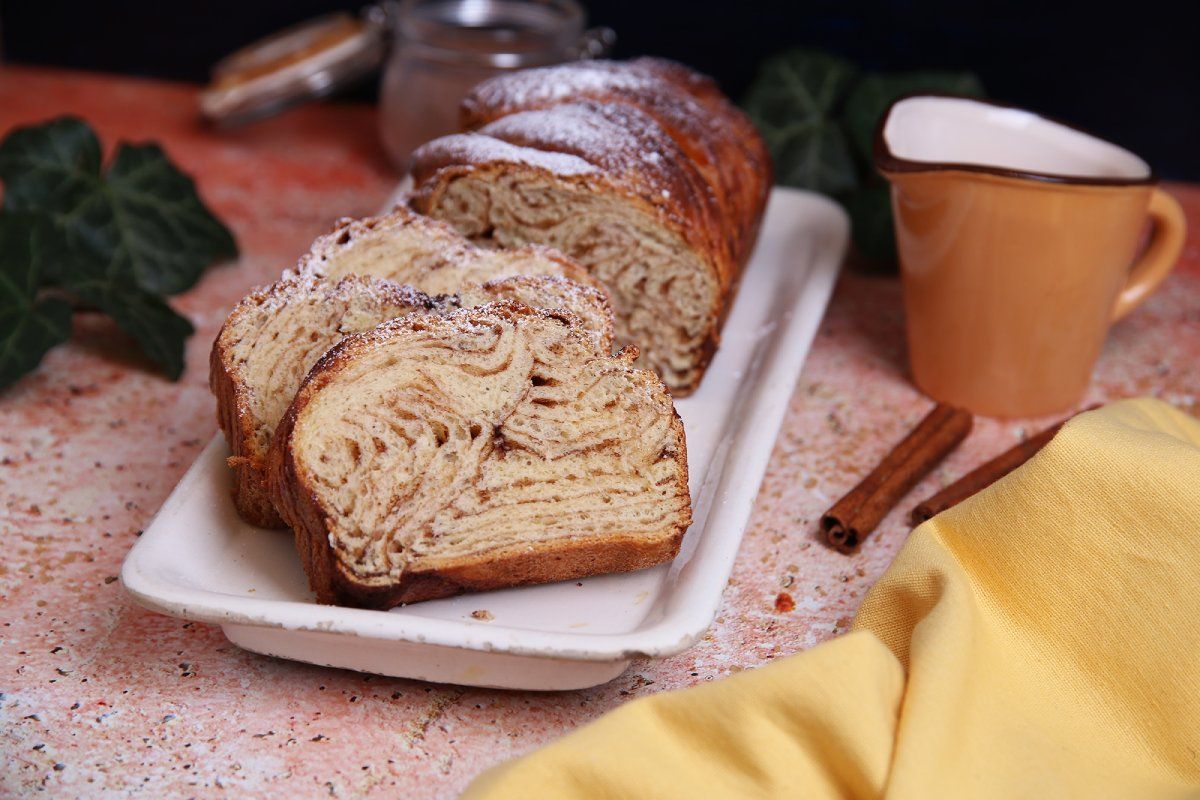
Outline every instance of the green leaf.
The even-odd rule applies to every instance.
[[[844,116],[847,130],[860,158],[869,165],[873,160],[873,138],[880,118],[891,103],[905,94],[921,92],[932,92],[981,96],[985,93],[978,77],[971,73],[963,72],[941,72],[927,71],[903,73],[891,75],[869,74],[863,77],[852,90],[846,102]]]
[[[189,321],[178,314],[159,297],[132,287],[125,288],[108,286],[97,299],[97,304],[117,322],[118,326],[136,339],[144,353],[162,368],[171,381],[177,380],[182,376],[185,365],[185,343],[195,330]]]
[[[176,169],[157,144],[133,145],[121,144],[107,175],[117,227],[122,233],[121,242],[127,253],[138,285],[151,293],[174,294],[191,287],[208,265],[217,260],[237,256],[237,248],[231,233],[201,202],[191,178]]]
[[[803,49],[794,49],[772,57],[764,61],[745,98],[744,107],[756,120],[774,126],[786,126],[798,118],[807,119],[815,116],[828,117],[834,113],[842,97],[858,73],[858,68],[850,62],[823,52]]]
[[[12,132],[0,145],[0,180],[4,180],[4,212],[0,221],[0,383],[7,383],[35,366],[46,351],[69,336],[71,307],[60,299],[38,299],[39,287],[63,287],[111,316],[172,379],[183,374],[185,343],[194,328],[156,295],[180,292],[192,286],[212,260],[237,255],[233,237],[201,202],[191,179],[176,168],[157,145],[120,145],[106,174],[102,173],[101,147],[91,128],[80,119],[63,118]]]
[[[845,135],[835,117],[858,71],[851,62],[823,53],[801,49],[787,52],[771,58],[765,62],[745,98],[744,107],[763,135],[775,163],[776,178],[781,183],[833,194],[851,190],[857,183],[857,174]]]
[[[81,119],[62,117],[41,125],[14,129],[0,144],[0,177],[5,183],[4,205],[7,209],[36,211],[56,208],[72,208],[84,203],[94,190],[101,166],[101,146],[91,128]]]
[[[773,157],[777,182],[782,184],[804,188],[836,196],[857,186],[857,172],[845,137],[838,124],[829,121],[795,127],[773,147]]]
[[[162,368],[171,380],[176,380],[183,374],[186,341],[195,330],[190,322],[178,314],[157,295],[143,290],[125,276],[116,261],[104,262],[88,251],[77,250],[62,257],[62,285],[76,295],[97,307],[113,319],[119,327],[134,338],[147,356]]]
[[[0,387],[7,386],[37,366],[46,352],[69,338],[71,329],[71,309],[65,301],[57,298],[38,298],[47,251],[46,245],[54,239],[57,233],[48,219],[35,215],[9,212],[0,214]]]
[[[843,204],[851,220],[852,235],[856,248],[870,260],[884,264],[894,264],[897,260],[894,228],[889,190],[887,186],[874,185],[861,188],[843,198]]]
[[[190,178],[178,170],[157,145],[120,145],[106,176],[101,173],[100,145],[87,123],[73,118],[61,118],[39,126],[17,129],[0,144],[0,177],[4,182],[4,202],[7,209],[45,212],[54,216],[72,245],[86,247],[146,292],[175,294],[193,286],[209,263],[237,255],[233,234],[203,205]]]

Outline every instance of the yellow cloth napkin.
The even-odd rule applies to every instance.
[[[993,486],[918,528],[865,601],[851,632],[799,655],[716,683],[641,699],[532,754],[486,772],[466,791],[467,798],[1200,798],[1200,422],[1156,400],[1123,401],[1075,418],[1037,457]]]

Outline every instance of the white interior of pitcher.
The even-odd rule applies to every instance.
[[[1027,111],[1002,107],[965,98],[919,96],[898,101],[891,109],[883,129],[884,142],[893,157],[906,161],[936,164],[964,164],[1045,175],[1097,179],[1140,180],[1150,178],[1151,171],[1146,162],[1124,148]]]

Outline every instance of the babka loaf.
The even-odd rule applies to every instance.
[[[608,287],[617,316],[617,342],[638,344],[645,359],[679,395],[695,390],[717,345],[720,326],[732,300],[736,279],[752,249],[770,187],[770,163],[765,145],[750,121],[723,96],[711,81],[678,64],[656,59],[640,59],[630,62],[593,61],[517,72],[491,79],[473,90],[463,103],[464,124],[473,131],[440,138],[420,148],[413,156],[414,192],[410,203],[417,211],[449,222],[477,243],[508,248],[532,243],[549,244],[580,262]]]
[[[351,276],[333,282],[311,275],[289,277],[246,297],[228,317],[215,342],[211,355],[210,385],[217,398],[218,420],[233,454],[229,462],[234,472],[233,497],[238,514],[249,523],[263,527],[281,527],[283,523],[265,491],[265,459],[274,431],[308,371],[328,349],[350,333],[368,330],[389,319],[415,312],[442,313],[506,298],[553,309],[564,309],[580,317],[598,352],[612,351],[612,313],[604,295],[593,288],[552,276],[516,276],[464,288],[460,295],[432,295],[379,278]]]
[[[328,352],[310,372],[279,427],[269,453],[270,498],[294,532],[305,571],[319,602],[378,608],[454,594],[642,568],[674,558],[691,518],[684,431],[664,384],[652,373],[634,368],[635,347],[608,357],[572,316],[506,301],[444,315],[409,315],[347,338]]]

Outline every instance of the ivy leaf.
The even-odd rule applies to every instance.
[[[65,233],[70,244],[88,248],[147,293],[172,294],[191,288],[211,262],[238,254],[232,234],[202,203],[190,178],[175,167],[157,145],[120,145],[106,174],[102,173],[99,142],[86,121],[65,117],[41,125],[17,129],[0,144],[0,177],[5,183],[4,204],[10,210],[41,211],[52,215]]]
[[[873,162],[873,138],[880,118],[891,103],[907,93],[933,92],[979,96],[985,95],[982,83],[974,73],[962,72],[919,71],[889,75],[875,73],[864,76],[850,93],[845,106],[845,121],[848,133],[860,157],[867,163]]]
[[[59,260],[62,286],[113,318],[119,327],[135,339],[145,354],[163,369],[171,380],[176,380],[183,374],[186,341],[195,330],[190,322],[178,314],[157,295],[143,290],[127,277],[117,259],[104,262],[85,249],[65,253]]]
[[[744,108],[761,132],[774,160],[777,180],[781,183],[831,194],[838,194],[852,189],[857,184],[857,173],[846,137],[836,116],[845,95],[858,73],[857,67],[845,60],[821,52],[797,49],[772,57],[765,62],[745,98]]]
[[[809,119],[815,116],[829,117],[834,113],[843,95],[858,73],[858,68],[850,62],[823,52],[803,49],[794,49],[772,57],[764,62],[746,97],[744,107],[759,121],[778,126],[785,125],[797,118]]]
[[[84,204],[93,192],[95,180],[101,170],[101,146],[92,129],[83,121],[68,117],[62,117],[41,125],[13,129],[0,146],[0,177],[5,183],[4,206],[13,210],[37,210],[43,205],[53,208],[74,208]]]
[[[127,333],[135,338],[146,355],[161,367],[173,382],[182,376],[185,366],[185,344],[194,329],[189,321],[177,313],[159,297],[131,286],[125,289],[109,284],[98,287],[102,293],[96,298],[97,304]]]
[[[121,242],[127,253],[138,285],[147,291],[162,294],[175,294],[193,286],[205,268],[217,260],[236,257],[238,249],[231,233],[201,202],[191,178],[175,167],[157,144],[133,145],[123,144],[118,147],[107,177]]]
[[[64,300],[57,298],[38,298],[38,291],[43,279],[42,272],[46,268],[47,244],[54,240],[56,233],[50,220],[37,216],[9,212],[0,215],[0,387],[7,386],[38,365],[46,352],[69,338],[71,329],[71,308]]]
[[[805,125],[797,124],[771,146],[777,179],[780,184],[799,187],[836,196],[855,187],[857,183],[857,172],[844,134],[836,123],[826,120]]]
[[[843,198],[843,204],[851,220],[851,229],[854,242],[859,251],[870,260],[879,264],[894,264],[897,260],[894,229],[889,188],[885,185],[873,185],[863,187]]]
[[[0,216],[0,387],[35,367],[47,350],[69,337],[71,306],[46,290],[65,290],[110,315],[173,380],[183,373],[185,343],[194,328],[158,295],[178,293],[192,286],[211,261],[237,255],[234,238],[203,204],[190,177],[176,169],[159,146],[120,144],[106,172],[99,141],[85,121],[66,117],[11,132],[0,144],[0,172],[5,210]]]

